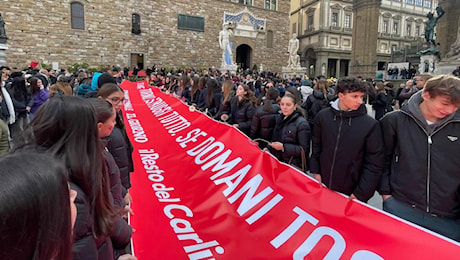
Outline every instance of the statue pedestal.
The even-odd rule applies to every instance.
[[[419,74],[429,74],[433,75],[437,74],[436,72],[438,64],[439,61],[437,56],[433,54],[428,54],[426,55],[421,55],[420,58],[419,70]]]
[[[226,72],[224,71],[229,71],[231,74],[236,75],[236,74],[238,67],[236,64],[231,64],[233,65],[225,65],[220,68],[221,73]]]
[[[0,66],[6,65],[6,50],[8,49],[7,44],[0,44]]]
[[[307,68],[298,66],[299,67],[293,67],[283,66],[282,69],[282,74],[284,79],[293,78],[299,77],[302,78],[306,75],[307,71]]]

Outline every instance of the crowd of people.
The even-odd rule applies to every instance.
[[[358,78],[331,80],[321,76],[312,79],[302,78],[283,79],[280,75],[266,72],[244,71],[236,75],[211,68],[200,72],[193,69],[169,71],[153,67],[148,69],[146,77],[140,79],[217,120],[229,124],[259,143],[261,149],[308,174],[328,188],[345,194],[354,199],[366,202],[378,191],[382,196],[384,210],[460,242],[460,175],[456,174],[460,166],[456,156],[460,150],[458,134],[460,129],[460,79],[447,75],[416,75],[397,90],[390,81],[380,82]],[[130,174],[134,171],[132,157],[133,148],[126,132],[121,109],[125,101],[124,93],[119,85],[127,74],[116,67],[92,74],[84,70],[71,74],[64,71],[55,76],[47,70],[13,71],[3,66],[1,87],[0,154],[0,173],[3,177],[3,205],[0,220],[9,224],[0,226],[4,242],[0,254],[1,259],[12,259],[20,253],[24,259],[69,259],[135,259],[127,249],[133,231],[126,221],[127,214],[131,214]],[[12,232],[25,232],[21,241],[17,239]],[[21,194],[26,188],[34,192],[27,197]],[[22,245],[36,243],[26,250]],[[8,188],[19,184],[24,186],[17,188]],[[6,242],[15,239],[16,245]]]

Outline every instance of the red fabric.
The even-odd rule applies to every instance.
[[[132,176],[133,216],[130,223],[137,230],[133,235],[134,254],[141,260],[154,259],[279,259],[339,259],[387,259],[456,259],[460,254],[460,245],[424,230],[356,201],[351,201],[339,194],[321,186],[311,178],[285,164],[279,162],[269,154],[259,150],[256,144],[236,129],[215,121],[196,111],[190,111],[188,106],[176,99],[148,86],[146,82],[134,82],[125,81],[121,84],[129,101],[124,107],[127,130],[134,145],[135,172]],[[258,220],[254,216],[266,209]],[[213,160],[220,157],[220,164]]]
[[[34,70],[36,68],[39,63],[37,62],[31,61],[30,64],[30,68],[31,66]]]

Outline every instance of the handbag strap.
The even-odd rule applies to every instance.
[[[306,172],[306,162],[305,151],[302,146],[299,146],[301,151],[301,168],[302,172]],[[292,156],[289,161],[288,164],[291,165],[292,161],[294,157],[295,156]]]

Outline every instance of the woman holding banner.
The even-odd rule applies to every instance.
[[[297,109],[297,100],[295,96],[291,94],[286,94],[281,100],[280,105],[282,114],[277,118],[272,140],[274,141],[269,144],[270,148],[270,152],[283,162],[288,163],[299,168],[304,172],[306,172],[307,168],[306,162],[308,154],[310,150],[310,142],[311,134],[309,125],[307,121]]]

